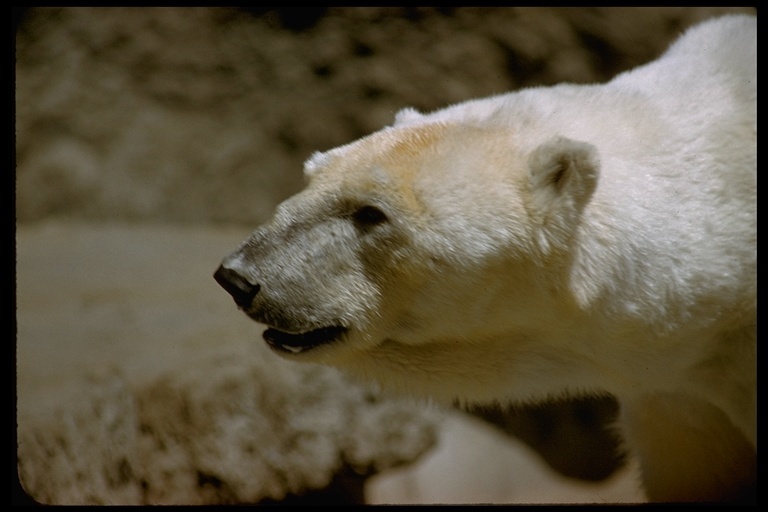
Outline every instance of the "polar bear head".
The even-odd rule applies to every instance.
[[[588,144],[556,136],[525,143],[508,130],[448,122],[418,122],[416,113],[408,110],[395,125],[350,144],[311,157],[305,164],[306,189],[278,206],[273,218],[224,260],[214,276],[249,317],[268,326],[262,337],[274,351],[288,358],[355,368],[367,374],[388,364],[405,369],[423,363],[437,372],[441,359],[454,352],[458,361],[444,363],[455,372],[463,347],[526,332],[548,322],[569,306],[566,266],[582,215],[599,177],[596,149]]]

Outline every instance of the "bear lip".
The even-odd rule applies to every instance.
[[[347,328],[340,326],[328,326],[300,333],[292,333],[284,331],[271,327],[264,331],[263,338],[271,348],[290,354],[296,354],[323,345],[337,341],[347,332]]]

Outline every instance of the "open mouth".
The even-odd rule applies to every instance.
[[[318,346],[334,342],[340,339],[348,329],[340,326],[332,326],[317,329],[302,333],[290,333],[273,328],[268,328],[263,334],[264,340],[268,343],[271,348],[288,353],[295,354],[314,348]]]

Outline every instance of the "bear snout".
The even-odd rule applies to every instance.
[[[254,299],[260,290],[260,284],[253,284],[246,278],[236,271],[221,265],[214,274],[214,278],[220,286],[232,296],[238,307],[245,309],[250,307]]]

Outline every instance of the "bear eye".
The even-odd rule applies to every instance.
[[[352,216],[356,224],[362,227],[372,227],[376,225],[384,223],[388,220],[386,215],[382,210],[377,207],[369,205],[365,205],[357,209]]]

